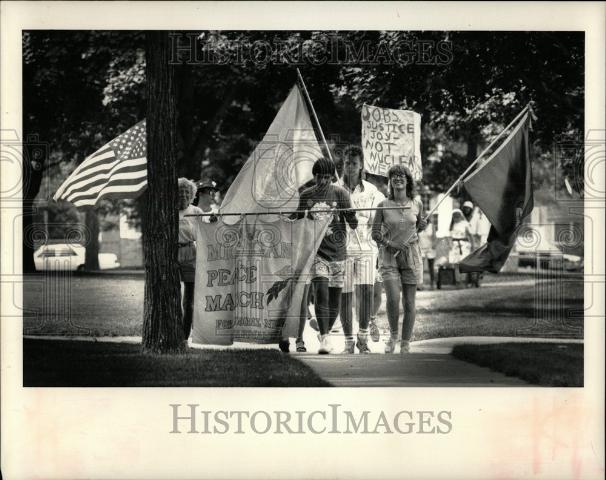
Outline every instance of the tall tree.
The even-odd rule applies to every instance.
[[[176,115],[176,102],[173,67],[169,63],[169,40],[167,32],[154,31],[146,33],[147,133],[147,172],[148,186],[142,202],[142,237],[145,272],[143,340],[143,351],[159,353],[181,352],[185,347],[183,336],[183,322],[180,301],[180,281],[177,263],[178,232],[177,193],[177,177],[175,147]]]

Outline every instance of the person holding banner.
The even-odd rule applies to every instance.
[[[418,232],[425,229],[427,223],[423,216],[423,205],[420,199],[414,198],[414,181],[411,173],[403,164],[390,167],[388,177],[390,185],[388,198],[379,204],[372,227],[372,237],[380,247],[380,257],[381,273],[387,298],[387,311],[390,330],[390,337],[385,346],[385,353],[394,353],[398,336],[399,305],[401,292],[404,314],[401,343],[401,353],[408,353],[415,320],[416,310],[415,301],[417,286],[423,282],[423,262],[418,240]]]
[[[361,210],[357,212],[358,226],[356,230],[348,230],[347,255],[344,287],[342,292],[340,313],[345,337],[345,346],[343,353],[353,354],[356,345],[360,353],[366,354],[371,352],[368,346],[368,337],[369,323],[372,315],[373,299],[377,253],[376,245],[371,240],[371,227],[374,216],[374,210]],[[350,193],[353,206],[360,209],[374,208],[386,198],[373,184],[363,179],[364,165],[363,154],[361,148],[352,146],[345,150],[343,158],[344,162],[344,186]],[[352,304],[354,289],[355,289],[359,327],[357,342],[354,342],[352,319]]]
[[[331,349],[328,339],[328,335],[339,313],[341,293],[344,282],[344,275],[347,235],[345,222],[353,229],[357,228],[358,222],[356,214],[352,209],[350,194],[344,188],[332,183],[336,170],[334,163],[330,159],[320,158],[314,164],[312,170],[315,184],[301,192],[297,217],[302,218],[307,211],[308,218],[317,219],[332,215],[332,220],[319,247],[311,269],[312,285],[314,289],[315,309],[320,331],[320,347],[318,353],[323,354],[329,354]],[[326,210],[335,209],[334,213]]]

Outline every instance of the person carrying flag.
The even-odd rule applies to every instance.
[[[423,206],[421,200],[414,197],[414,182],[411,172],[403,165],[394,165],[387,171],[390,185],[389,197],[379,204],[372,227],[372,237],[380,246],[380,257],[381,271],[387,298],[387,311],[390,330],[390,337],[385,346],[385,353],[394,353],[398,334],[400,292],[402,292],[402,301],[404,308],[404,314],[401,343],[401,353],[408,353],[410,340],[414,326],[416,311],[415,301],[417,286],[423,282],[422,258],[417,232],[425,229],[427,223],[423,216]]]
[[[312,286],[314,290],[315,309],[320,331],[320,343],[319,354],[328,354],[332,349],[328,339],[328,335],[339,313],[341,292],[344,284],[345,263],[347,238],[346,223],[353,229],[357,228],[358,222],[355,211],[351,210],[352,206],[350,196],[346,189],[332,183],[336,172],[335,164],[327,158],[319,158],[314,164],[312,170],[315,184],[301,192],[297,218],[303,218],[306,211],[309,219],[317,219],[327,216],[332,216],[332,220],[320,245],[311,269]],[[325,211],[335,209],[334,213]]]

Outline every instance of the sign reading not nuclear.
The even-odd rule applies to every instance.
[[[390,167],[395,164],[403,164],[409,168],[416,182],[422,179],[422,168],[420,151],[421,119],[419,114],[412,111],[381,108],[364,104],[362,110],[362,143],[364,154],[365,167],[369,173],[386,176]]]

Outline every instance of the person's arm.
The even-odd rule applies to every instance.
[[[424,230],[427,226],[428,222],[424,217],[423,205],[422,201],[418,200],[418,202],[417,200],[419,212],[417,218],[417,222],[416,227],[419,232]]]
[[[358,225],[358,220],[355,211],[351,210],[352,207],[351,198],[348,192],[342,188],[340,198],[340,208],[345,209],[343,212],[345,219],[349,225],[352,229],[356,229]]]
[[[307,196],[305,192],[302,192],[300,196],[298,207],[297,206],[296,212],[293,213],[288,217],[294,220],[295,219],[300,219],[304,217],[307,203]]]
[[[470,224],[466,225],[466,234],[468,241],[469,241],[471,250],[475,250],[475,241],[474,236],[472,233],[470,225],[468,225]]]
[[[381,203],[385,200],[385,196],[377,189],[373,197],[373,201],[371,205],[372,208],[378,208]],[[368,224],[371,225],[374,223],[374,220],[377,210],[372,210],[370,213]]]
[[[382,231],[383,217],[383,210],[378,209],[376,212],[373,219],[371,236],[374,241],[379,245],[389,245],[389,241],[383,233]],[[383,202],[378,203],[378,208],[381,208],[383,206]]]

